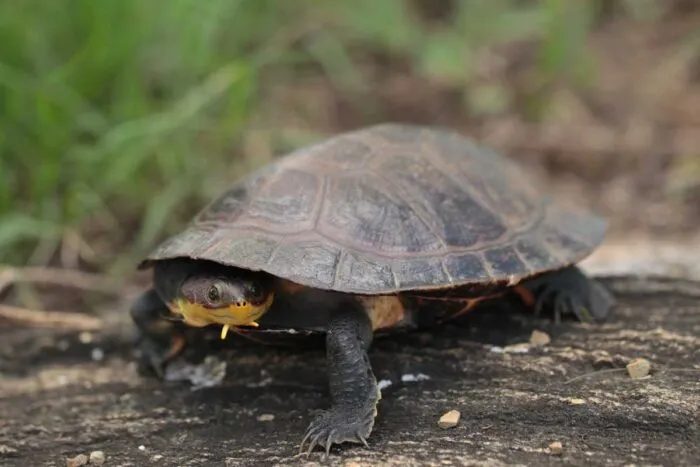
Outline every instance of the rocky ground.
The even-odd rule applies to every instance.
[[[296,455],[303,431],[315,411],[328,405],[323,354],[313,350],[293,352],[241,342],[216,354],[227,373],[220,384],[195,390],[186,382],[160,382],[139,376],[132,363],[128,324],[123,313],[110,313],[102,331],[88,333],[6,325],[0,331],[0,464],[8,466],[62,466],[75,456],[101,450],[108,466],[149,465],[483,465],[649,465],[688,466],[700,464],[700,285],[680,280],[654,283],[609,279],[621,303],[610,321],[602,326],[566,322],[555,328],[549,321],[496,309],[470,317],[469,321],[433,334],[418,333],[378,340],[371,354],[377,377],[386,384],[370,449],[354,446],[333,449],[330,460],[324,462],[318,452],[308,457]],[[631,378],[625,366],[638,357],[651,361],[651,374],[638,380]],[[457,427],[442,429],[437,424],[439,417],[451,409],[462,413]],[[552,341],[542,346],[526,345],[534,329],[548,333]]]

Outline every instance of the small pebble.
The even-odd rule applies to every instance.
[[[573,398],[569,399],[570,404],[575,405],[581,405],[586,403],[585,399],[577,398]]]
[[[406,374],[402,375],[401,380],[403,382],[414,382],[419,381],[430,380],[430,376],[420,373],[418,374]]]
[[[93,361],[102,361],[104,358],[104,351],[100,348],[95,348],[91,350],[91,357]]]
[[[545,332],[537,330],[533,330],[533,331],[530,337],[530,344],[536,347],[544,346],[550,343],[551,339],[549,335]]]
[[[163,459],[164,457],[163,455],[157,454],[155,455],[154,455],[150,458],[151,462],[157,462]]]
[[[105,461],[105,456],[104,452],[100,451],[94,451],[90,453],[89,458],[89,463],[95,465],[103,465]]]
[[[531,347],[529,343],[520,343],[516,344],[513,344],[503,347],[502,351],[505,353],[512,353],[521,354],[528,353]]]
[[[89,460],[88,456],[84,454],[79,454],[73,458],[67,459],[66,462],[66,467],[78,467],[83,466],[88,464]]]
[[[258,422],[259,421],[264,422],[273,421],[275,418],[276,417],[272,414],[262,414],[257,417]]]
[[[138,448],[141,451],[145,451],[146,449],[147,448],[143,445],[139,445]]]
[[[503,347],[497,346],[492,346],[490,349],[491,352],[499,354],[523,354],[528,353],[533,346],[528,342],[521,343],[513,344]]]
[[[18,453],[18,450],[10,446],[2,444],[0,444],[0,456],[13,456]]]
[[[626,366],[629,376],[633,379],[638,379],[646,377],[650,373],[651,364],[649,361],[643,358],[640,358],[633,361]]]
[[[452,410],[447,412],[441,416],[438,422],[438,427],[445,429],[451,428],[456,426],[460,420],[461,414],[458,410]]]
[[[554,455],[561,455],[563,452],[563,446],[561,442],[557,441],[550,443],[548,447],[549,448],[549,452]]]
[[[80,342],[83,344],[89,344],[93,342],[93,337],[92,333],[85,331],[80,333],[78,337]]]
[[[380,391],[392,385],[392,383],[390,380],[382,379],[384,380],[380,380],[377,384]]]

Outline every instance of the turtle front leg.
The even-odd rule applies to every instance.
[[[616,302],[613,294],[600,283],[588,277],[577,266],[571,266],[560,270],[546,273],[524,282],[518,286],[520,295],[528,305],[533,306],[536,316],[548,308],[554,311],[555,322],[560,323],[562,315],[573,314],[582,322],[600,322],[605,321]]]
[[[368,446],[366,441],[372,430],[377,412],[377,405],[381,396],[367,353],[373,337],[371,322],[364,310],[357,307],[351,307],[335,314],[329,325],[326,338],[326,349],[328,366],[330,394],[332,401],[331,407],[316,417],[310,424],[301,443],[300,454],[308,440],[307,456],[317,445],[325,448],[325,456],[328,456],[332,445],[346,442],[359,443]]]
[[[163,378],[166,364],[181,352],[185,345],[185,339],[181,323],[166,319],[170,315],[170,311],[154,289],[150,289],[135,299],[130,310],[131,316],[138,332],[136,344],[141,353],[139,364],[142,371],[153,371],[159,378]]]

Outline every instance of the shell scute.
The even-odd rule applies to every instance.
[[[363,255],[351,252],[346,252],[340,262],[338,268],[334,289],[360,293],[365,290],[378,286],[385,290],[393,290],[396,286],[395,278],[390,264],[385,262],[371,259]]]
[[[307,229],[312,229],[318,200],[318,195],[323,182],[322,178],[315,174],[300,170],[289,169],[279,172],[257,191],[254,197],[250,199],[248,207],[241,217],[241,221],[250,223],[263,222],[270,225],[287,224],[295,223],[305,225]]]
[[[442,266],[442,260],[438,258],[421,258],[417,259],[410,259],[395,261],[394,272],[395,279],[401,288],[419,288],[429,286],[442,286],[450,283],[450,279]]]
[[[426,251],[439,251],[442,245],[441,239],[435,235],[413,210],[410,205],[391,193],[389,187],[381,186],[381,180],[373,180],[369,177],[357,177],[341,176],[331,180],[324,205],[325,209],[319,220],[318,230],[326,236],[340,240],[343,244],[357,249],[388,255],[399,253],[412,253]]]
[[[325,288],[333,286],[336,268],[341,254],[340,248],[316,242],[310,243],[299,243],[279,246],[268,263],[276,264],[279,271],[279,276],[297,282],[303,282],[306,278],[311,277]]]
[[[489,264],[490,269],[494,275],[501,276],[510,274],[518,276],[523,276],[530,272],[528,267],[519,256],[516,250],[513,246],[506,246],[489,249],[484,253],[484,257]]]
[[[493,241],[504,235],[507,228],[496,213],[490,210],[475,197],[470,194],[466,184],[457,184],[446,174],[431,165],[430,160],[421,163],[407,157],[401,158],[389,158],[383,172],[384,176],[410,196],[409,206],[416,206],[432,224],[434,228],[447,245],[455,247],[469,247],[484,241]]]
[[[463,283],[472,281],[477,282],[493,280],[493,278],[480,254],[469,253],[460,255],[451,255],[443,260],[445,269],[454,283]]]
[[[142,263],[143,267],[154,261],[180,256],[205,259],[236,267],[264,271],[305,286],[368,295],[486,283],[512,283],[537,273],[573,264],[588,255],[604,238],[607,222],[587,210],[567,208],[531,181],[518,163],[451,131],[400,124],[383,124],[345,133],[292,153],[238,181],[202,211],[183,232],[165,241]]]
[[[534,271],[545,270],[561,262],[547,248],[543,246],[541,242],[531,236],[527,236],[520,239],[514,244],[521,258],[526,262],[530,269]]]

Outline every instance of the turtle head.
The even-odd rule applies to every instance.
[[[268,310],[274,299],[272,284],[268,277],[261,273],[233,268],[217,269],[210,271],[201,269],[186,277],[181,284],[174,299],[170,304],[170,308],[173,312],[182,316],[186,324],[197,327],[213,324],[223,324],[221,339],[225,338],[230,327],[243,326],[258,326],[257,320]]]

